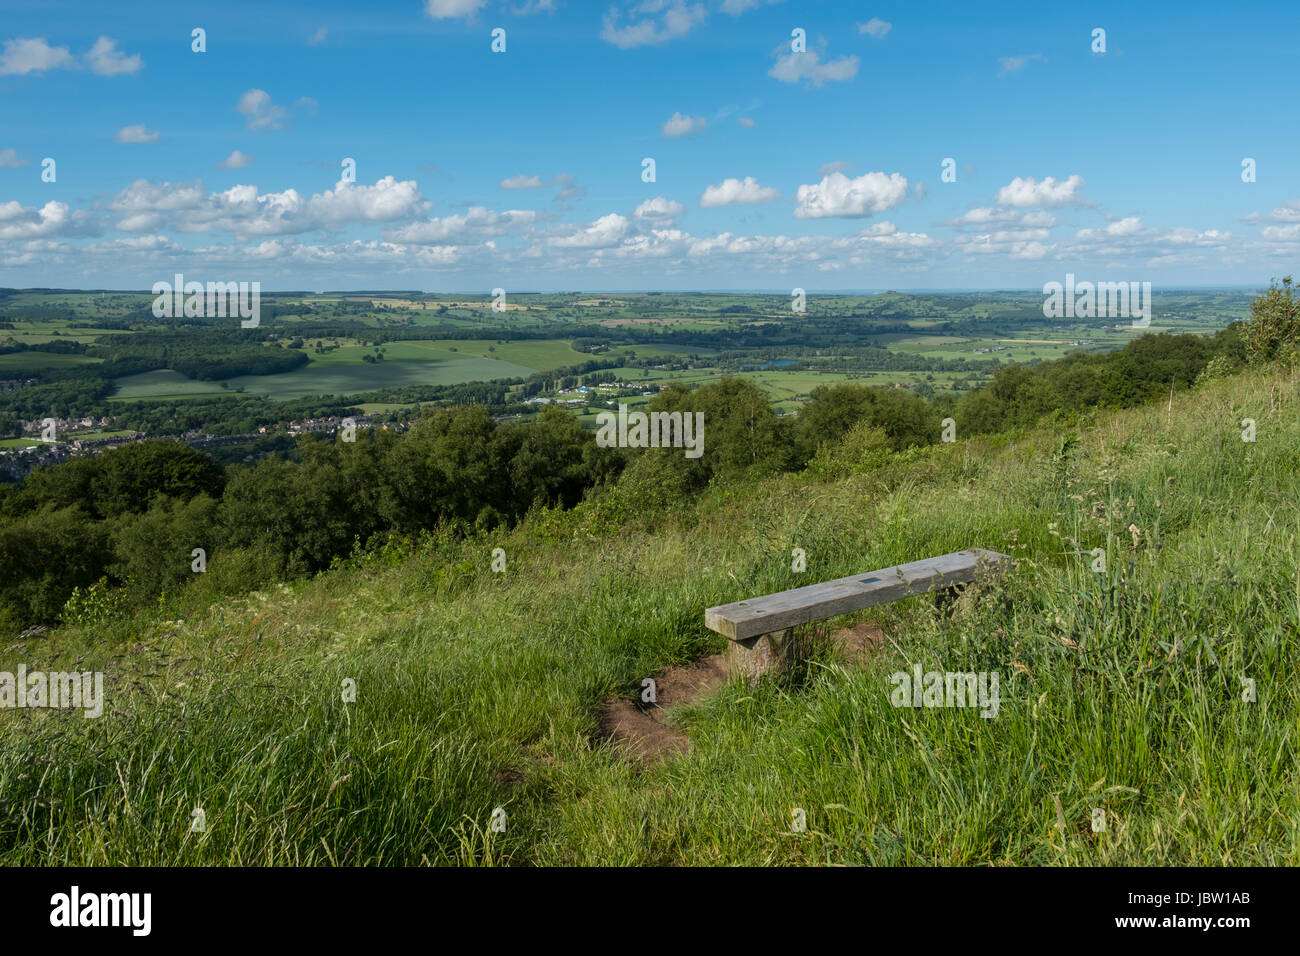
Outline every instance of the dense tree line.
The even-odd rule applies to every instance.
[[[34,471],[21,488],[0,488],[0,627],[11,629],[57,618],[74,588],[87,588],[103,576],[137,603],[182,584],[192,576],[192,550],[235,551],[261,578],[246,583],[318,571],[362,541],[382,532],[411,534],[443,524],[484,528],[516,522],[533,506],[573,507],[588,489],[615,476],[622,462],[616,450],[599,448],[574,417],[556,408],[547,409],[536,423],[497,425],[480,405],[436,410],[402,435],[360,429],[354,443],[308,438],[299,441],[300,461],[266,458],[252,467],[223,468],[203,453],[173,442],[147,441]]]
[[[907,390],[840,384],[817,388],[797,415],[778,416],[762,389],[747,379],[725,378],[696,389],[669,385],[649,403],[648,411],[704,415],[705,454],[695,459],[674,451],[602,448],[571,414],[551,405],[536,422],[498,424],[481,404],[432,409],[405,434],[361,430],[354,443],[318,438],[300,438],[294,460],[267,457],[253,466],[221,466],[201,452],[170,442],[145,442],[35,471],[20,488],[0,488],[0,628],[57,620],[74,590],[103,579],[129,602],[142,602],[192,579],[192,549],[226,557],[239,585],[255,588],[276,577],[317,572],[358,545],[388,534],[411,535],[441,526],[488,529],[517,522],[536,506],[571,508],[589,494],[623,495],[624,500],[669,501],[711,484],[809,468],[828,477],[848,459],[858,467],[896,451],[941,441],[942,419],[952,416],[963,434],[1005,431],[1070,416],[1085,408],[1134,406],[1245,364],[1296,355],[1300,345],[1300,312],[1288,280],[1257,300],[1250,323],[1237,323],[1213,336],[1148,334],[1116,352],[1097,355],[1073,354],[1051,363],[1001,368],[990,384],[960,398],[929,401]]]

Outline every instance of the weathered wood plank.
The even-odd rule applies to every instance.
[[[975,548],[962,551],[706,609],[705,622],[707,627],[735,641],[740,641],[915,595],[970,582],[988,571],[1009,566],[1012,558],[1001,553]]]

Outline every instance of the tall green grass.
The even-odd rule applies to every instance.
[[[1166,405],[1094,416],[1074,437],[1044,430],[1009,438],[924,448],[831,483],[798,476],[715,489],[698,502],[647,510],[615,493],[566,513],[538,513],[512,534],[459,541],[440,536],[358,557],[320,577],[229,599],[199,582],[152,611],[0,653],[0,668],[105,669],[108,705],[98,721],[66,713],[0,710],[0,864],[1012,864],[1279,864],[1299,862],[1300,800],[1296,771],[1300,427],[1295,376],[1263,373],[1213,383]],[[726,645],[702,626],[705,606],[976,545],[1016,556],[1016,570],[947,617],[919,598],[861,615],[886,628],[888,645],[865,667],[823,653],[799,674],[750,688],[736,683],[673,718],[693,740],[689,755],[639,768],[597,737],[596,713],[605,697],[634,694],[644,676]],[[893,708],[889,675],[918,663],[926,670],[999,672],[1002,707],[991,720],[968,708]],[[1240,441],[1241,418],[1257,420],[1257,442]],[[792,548],[808,552],[807,573],[790,571]],[[493,547],[506,549],[507,572],[489,571]],[[344,678],[357,682],[356,703],[341,701]],[[1106,572],[1093,572],[1093,548],[1105,549]],[[505,810],[504,833],[489,825],[496,807]],[[795,808],[805,811],[806,831],[791,827]],[[196,807],[204,810],[204,832],[191,829]]]

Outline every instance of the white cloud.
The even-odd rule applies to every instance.
[[[247,91],[241,96],[235,107],[236,111],[245,116],[247,120],[246,127],[251,130],[268,129],[281,129],[288,113],[283,107],[273,104],[271,97],[266,91],[254,88]]]
[[[623,50],[648,45],[659,45],[687,34],[708,16],[702,4],[690,4],[681,0],[644,0],[627,10],[629,21],[625,27],[618,24],[624,15],[614,8],[604,15],[601,34],[601,38]],[[642,19],[632,20],[635,16]]]
[[[390,175],[379,180],[372,186],[360,185],[340,180],[333,189],[312,197],[306,205],[307,217],[325,225],[340,225],[351,222],[372,221],[390,221],[410,217],[424,206],[416,181],[399,181]]]
[[[396,241],[423,244],[445,243],[453,239],[475,240],[506,234],[516,227],[532,225],[538,218],[536,212],[525,210],[494,211],[481,206],[474,206],[466,213],[416,222],[388,231],[387,237]]]
[[[1008,210],[996,210],[989,207],[977,207],[969,210],[960,216],[946,221],[944,225],[959,227],[970,225],[982,225],[991,223],[1008,221],[1014,218],[1016,214]]]
[[[1273,241],[1288,241],[1300,239],[1300,224],[1284,226],[1267,226],[1261,229],[1260,233],[1263,238]]]
[[[839,172],[834,172],[822,178],[821,183],[800,185],[797,191],[795,218],[824,218],[828,217],[859,218],[872,215],[902,203],[906,197],[909,186],[906,178],[897,173],[870,172],[852,179]]]
[[[90,234],[93,226],[90,216],[82,211],[73,212],[65,202],[49,201],[38,210],[31,207],[25,207],[15,201],[5,203],[0,203],[0,240],[31,239],[62,235]]]
[[[734,178],[727,178],[720,184],[708,186],[703,192],[699,201],[701,208],[714,208],[739,203],[760,204],[774,201],[780,197],[779,191],[774,188],[762,187],[753,176],[741,180]]]
[[[133,182],[110,201],[108,207],[114,210],[128,213],[146,211],[173,211],[199,208],[205,194],[202,182],[197,180],[191,182],[174,184],[170,181],[155,183],[142,179]]]
[[[669,120],[664,123],[661,131],[663,136],[670,138],[678,137],[702,130],[706,125],[706,120],[702,117],[691,117],[676,111]]]
[[[1041,243],[1036,241],[1015,242],[1008,255],[1013,259],[1035,260],[1043,258],[1049,249]]]
[[[484,5],[485,0],[426,0],[425,7],[425,14],[433,19],[473,18]]]
[[[0,75],[23,75],[57,69],[78,69],[83,66],[66,46],[52,47],[44,37],[34,38],[21,38],[4,41],[4,53],[0,55]],[[114,76],[135,73],[145,66],[140,54],[125,55],[117,49],[117,41],[105,36],[99,36],[84,58],[84,66],[97,75]]]
[[[31,73],[40,73],[53,69],[76,69],[77,61],[66,47],[51,47],[44,38],[20,38],[5,41],[3,54],[0,54],[0,75],[23,75]]]
[[[661,196],[644,201],[635,208],[634,215],[637,219],[662,221],[674,219],[683,215],[686,211],[685,206],[679,202]]]
[[[1084,179],[1076,174],[1063,181],[1059,181],[1049,175],[1040,182],[1031,177],[1017,177],[1009,184],[999,190],[995,202],[1000,206],[1023,207],[1052,207],[1086,203],[1080,193],[1080,189],[1084,184]]]
[[[17,155],[16,150],[12,148],[7,148],[0,151],[0,168],[17,168],[29,165],[30,161],[21,159]]]
[[[999,77],[1020,71],[1031,62],[1045,60],[1045,56],[1040,53],[1035,53],[1011,57],[1000,58],[1000,64]]]
[[[127,232],[148,232],[160,227],[163,222],[163,217],[156,213],[150,212],[142,212],[128,215],[117,221],[115,225],[117,229]]]
[[[858,29],[860,34],[866,34],[878,39],[882,38],[892,29],[892,24],[879,18],[874,17],[865,23],[858,23]]]
[[[147,130],[145,124],[135,124],[126,126],[120,129],[116,136],[116,142],[124,144],[149,144],[157,142],[160,136],[159,132]]]
[[[859,59],[855,54],[822,63],[816,51],[811,49],[801,53],[787,52],[778,56],[768,75],[782,82],[793,83],[804,81],[806,86],[821,87],[827,82],[840,82],[852,79],[858,73]]]
[[[1142,231],[1142,226],[1140,218],[1136,217],[1127,217],[1108,224],[1105,230],[1108,235],[1113,236],[1125,236],[1134,235]]]
[[[317,46],[322,44],[326,41],[328,34],[328,28],[323,26],[318,28],[307,41],[310,46]]]
[[[1283,203],[1272,211],[1271,217],[1276,221],[1287,222],[1300,222],[1300,200],[1291,200]]]
[[[118,51],[116,41],[101,35],[86,56],[86,63],[94,73],[104,76],[114,76],[134,73],[143,68],[144,62],[139,54],[127,56]]]
[[[218,193],[206,194],[202,182],[156,184],[139,179],[113,198],[108,207],[123,214],[122,222],[131,225],[129,231],[158,228],[169,218],[171,228],[184,232],[228,231],[242,237],[293,234],[363,222],[390,222],[411,218],[426,211],[430,205],[420,195],[415,181],[398,181],[388,175],[370,187],[340,181],[334,188],[307,198],[292,188],[278,193],[261,194],[255,185],[240,184]],[[147,214],[166,213],[151,219]]]
[[[598,219],[589,226],[567,236],[554,236],[549,239],[551,245],[562,248],[596,249],[610,247],[616,245],[628,231],[629,223],[627,218],[616,213],[611,213]]]
[[[252,162],[252,157],[247,155],[236,149],[224,160],[216,164],[217,168],[226,169],[240,169],[248,167]]]
[[[738,122],[743,128],[752,129],[755,127],[755,121],[751,118],[742,116],[738,118]]]
[[[1020,221],[1023,225],[1048,228],[1052,228],[1058,224],[1058,220],[1051,214],[1042,210],[1033,210],[1022,214]]]

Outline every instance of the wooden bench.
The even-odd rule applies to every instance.
[[[714,607],[705,610],[705,626],[731,639],[731,667],[751,681],[764,673],[781,669],[790,662],[794,627],[928,592],[937,592],[951,598],[958,586],[984,579],[987,575],[1008,568],[1013,560],[1005,554],[976,548],[967,550]]]

